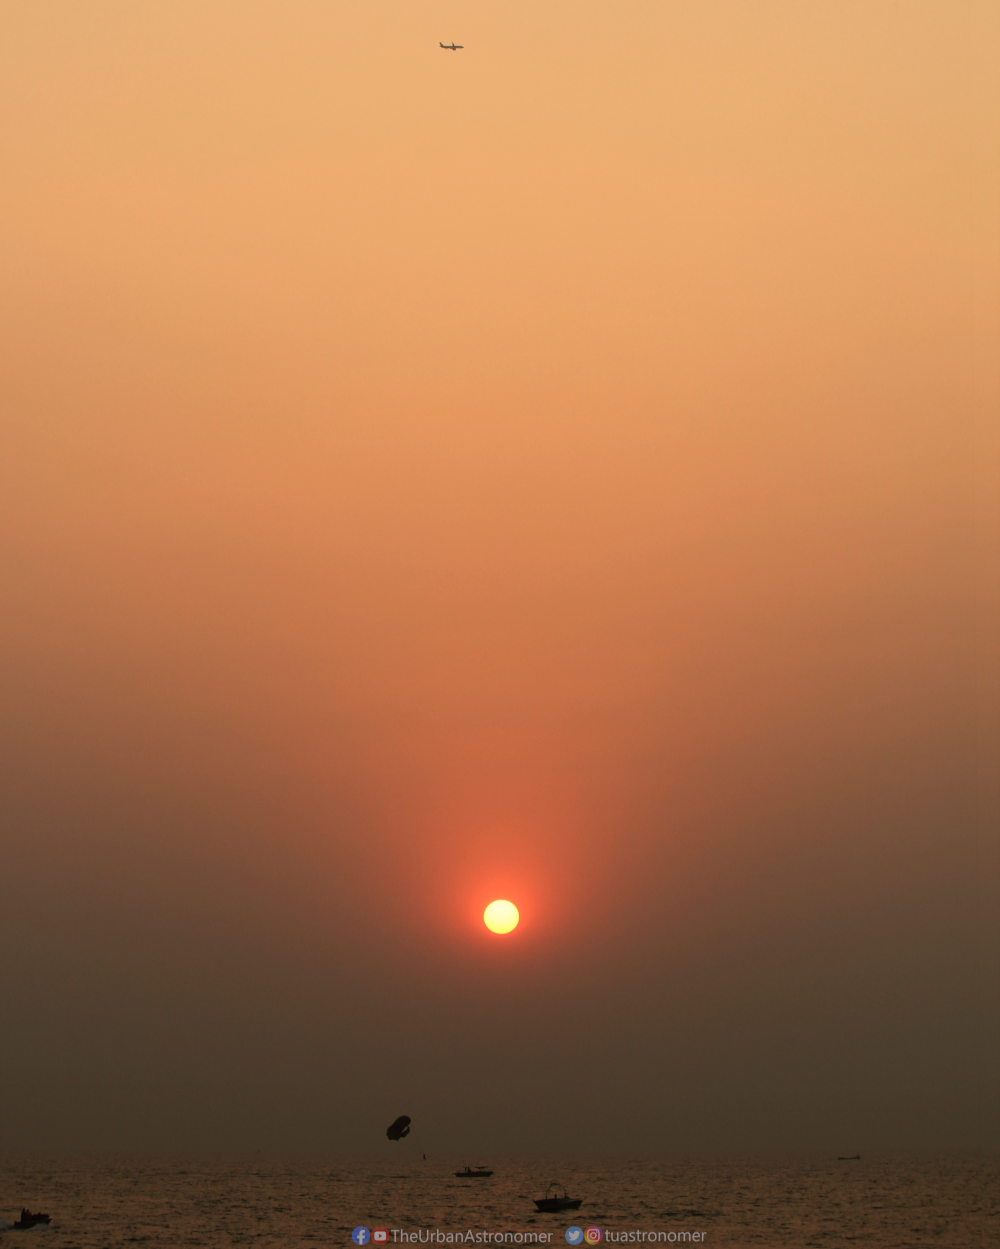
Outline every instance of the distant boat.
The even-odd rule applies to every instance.
[[[464,1170],[455,1172],[454,1174],[456,1178],[488,1178],[494,1174],[494,1171],[484,1166],[480,1166],[473,1168],[466,1166]]]
[[[584,1199],[569,1198],[564,1187],[553,1183],[549,1187],[544,1198],[533,1200],[538,1212],[549,1212],[554,1213],[571,1209],[579,1209]]]
[[[860,1153],[852,1156],[838,1156],[838,1160],[843,1161],[849,1161],[860,1160]]]
[[[13,1229],[20,1230],[27,1230],[37,1226],[47,1226],[50,1222],[50,1215],[43,1213],[33,1213],[26,1208],[22,1208],[21,1213],[21,1218],[13,1223]]]

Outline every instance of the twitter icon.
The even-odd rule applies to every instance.
[[[581,1228],[576,1226],[570,1226],[565,1233],[565,1238],[568,1243],[572,1245],[579,1245],[583,1239],[583,1232]]]

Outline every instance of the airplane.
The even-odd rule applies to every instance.
[[[462,50],[464,47],[464,45],[456,45],[453,41],[449,46],[439,42],[439,47],[448,50]]]

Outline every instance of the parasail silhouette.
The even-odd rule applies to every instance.
[[[410,1133],[411,1117],[403,1115],[397,1118],[387,1129],[386,1134],[388,1139],[394,1141],[398,1141]]]

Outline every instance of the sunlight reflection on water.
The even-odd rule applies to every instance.
[[[22,1205],[48,1211],[54,1220],[42,1243],[53,1247],[205,1245],[351,1245],[350,1232],[356,1226],[472,1232],[552,1231],[551,1245],[565,1249],[564,1229],[572,1223],[618,1231],[703,1232],[709,1246],[890,1246],[901,1245],[977,1246],[1000,1243],[999,1159],[974,1156],[875,1156],[851,1163],[825,1159],[491,1160],[497,1173],[489,1180],[458,1180],[452,1174],[465,1160],[400,1163],[341,1159],[96,1157],[2,1154],[2,1217],[14,1219]],[[553,1179],[585,1201],[580,1211],[555,1215],[537,1214],[533,1202]]]

